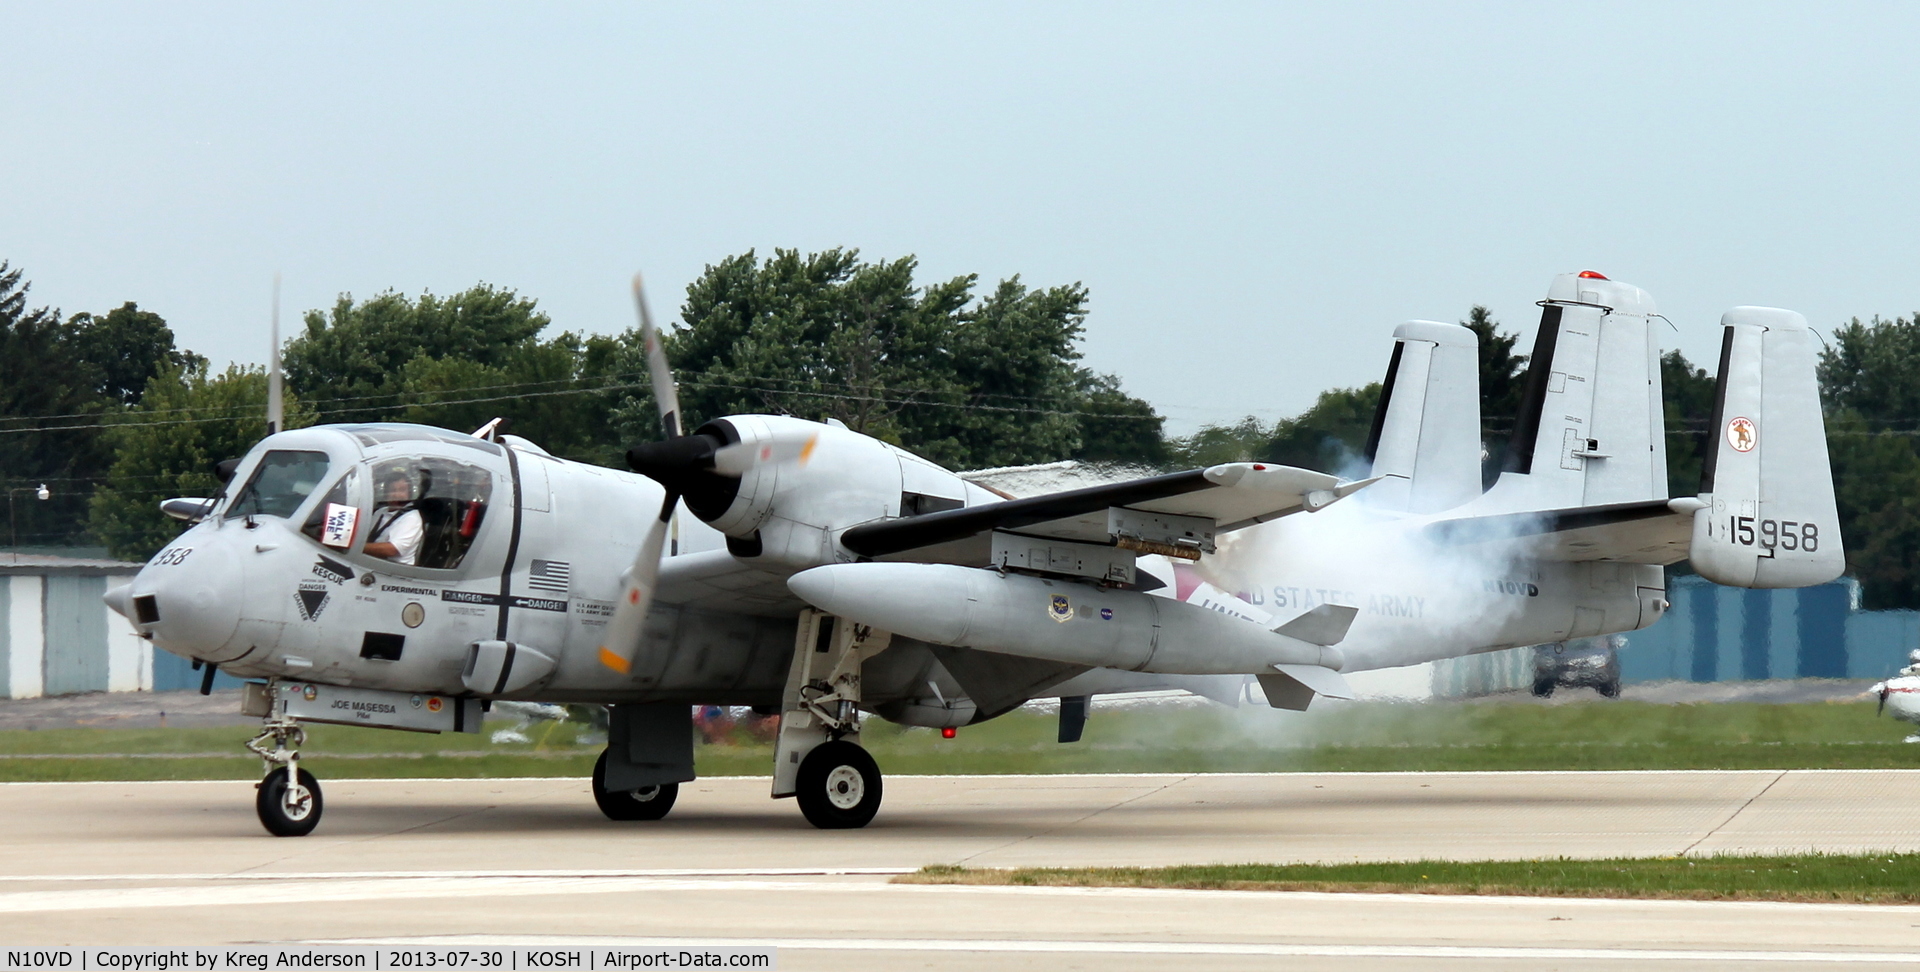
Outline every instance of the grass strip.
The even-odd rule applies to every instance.
[[[1920,853],[1886,853],[1870,855],[1735,856],[1504,861],[1415,861],[1338,864],[1249,864],[1182,866],[1158,868],[1048,868],[980,869],[935,864],[893,879],[896,883],[1244,890],[1710,900],[1746,900],[1888,904],[1920,904]]]
[[[861,740],[888,775],[976,774],[1413,771],[1875,769],[1920,767],[1920,747],[1901,743],[1904,728],[1863,703],[1665,705],[1595,701],[1549,706],[1498,703],[1352,704],[1303,713],[1187,706],[1096,708],[1083,742],[1057,744],[1055,716],[1021,710],[942,739],[937,732],[870,720]],[[483,734],[433,735],[325,725],[312,726],[302,759],[320,776],[384,777],[586,775],[605,742],[575,723],[537,723],[524,729],[529,742],[492,744],[491,733],[511,723],[494,719]],[[0,731],[0,780],[257,779],[259,764],[240,748],[252,727],[22,729]],[[702,775],[767,775],[772,765],[772,746],[743,732],[696,748],[696,770]]]

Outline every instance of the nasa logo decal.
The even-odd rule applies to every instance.
[[[1099,615],[1102,620],[1109,621],[1114,618],[1114,611],[1110,608],[1101,608],[1099,614]]]
[[[1072,619],[1074,612],[1068,596],[1061,594],[1051,595],[1050,616],[1058,622],[1064,622]]]
[[[302,618],[307,621],[317,621],[330,601],[329,584],[321,581],[304,581],[299,584],[295,594],[296,603]]]
[[[1755,424],[1747,417],[1736,417],[1728,422],[1725,435],[1728,443],[1736,452],[1744,453],[1752,451],[1757,446],[1757,430]]]

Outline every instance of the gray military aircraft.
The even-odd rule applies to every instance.
[[[998,495],[907,451],[837,425],[775,415],[732,415],[683,431],[675,387],[637,279],[634,290],[665,438],[629,450],[630,473],[562,460],[492,424],[473,434],[402,424],[329,425],[270,434],[241,459],[218,497],[168,500],[162,508],[192,525],[106,600],[158,647],[250,680],[243,708],[265,720],[250,746],[267,763],[256,809],[272,834],[305,835],[322,816],[320,785],[298,762],[304,722],[475,732],[490,700],[607,704],[610,740],[593,773],[592,793],[608,818],[660,819],[694,772],[690,703],[734,705],[781,713],[771,788],[820,828],[863,827],[881,805],[881,772],[858,743],[866,714],[914,726],[951,727],[992,719],[1034,698],[1061,697],[1062,739],[1077,738],[1089,695],[1210,676],[1257,677],[1271,705],[1303,710],[1315,696],[1352,697],[1342,673],[1638,629],[1667,610],[1661,565],[1687,558],[1709,580],[1745,587],[1805,586],[1835,578],[1844,566],[1806,323],[1794,312],[1743,306],[1725,314],[1714,441],[1698,496],[1668,497],[1654,305],[1643,291],[1589,272],[1554,278],[1544,308],[1507,471],[1483,490],[1475,335],[1458,325],[1416,321],[1399,327],[1360,479],[1247,461],[1023,498]],[[1208,604],[1170,596],[1144,559],[1169,558],[1239,596]]]

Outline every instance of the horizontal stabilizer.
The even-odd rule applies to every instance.
[[[1320,646],[1333,646],[1344,640],[1351,625],[1358,612],[1356,607],[1336,604],[1322,604],[1273,629],[1279,634]]]
[[[1598,561],[1664,565],[1688,559],[1694,512],[1705,506],[1699,499],[1687,497],[1666,500],[1652,500],[1557,510],[1535,511],[1443,520],[1426,527],[1427,537],[1442,544],[1524,543],[1526,556],[1543,560],[1565,562]]]

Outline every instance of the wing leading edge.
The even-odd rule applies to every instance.
[[[985,547],[988,535],[995,530],[1087,543],[1108,544],[1114,540],[1109,510],[1210,520],[1213,533],[1235,530],[1305,510],[1318,509],[1375,481],[1343,483],[1335,476],[1298,468],[1262,463],[1231,463],[1200,469],[857,526],[841,534],[841,545],[858,555],[875,558],[939,548],[942,554],[961,556],[962,548]]]

